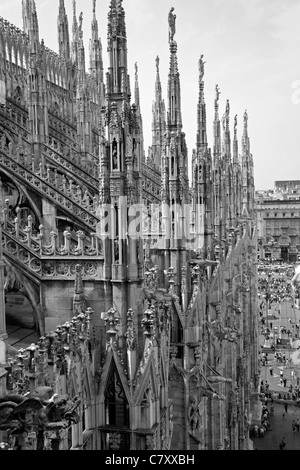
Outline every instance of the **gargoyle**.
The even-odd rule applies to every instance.
[[[10,430],[15,433],[19,433],[25,431],[29,432],[34,428],[41,429],[45,429],[61,427],[66,427],[71,423],[77,423],[79,420],[79,416],[75,410],[76,410],[80,403],[80,399],[77,396],[71,400],[67,395],[61,395],[53,394],[51,387],[39,387],[38,391],[34,391],[33,393],[26,396],[18,395],[6,395],[0,399],[0,430]],[[50,394],[52,398],[48,398]]]

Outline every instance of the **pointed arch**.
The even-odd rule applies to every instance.
[[[115,363],[115,361],[111,361],[109,372],[108,372],[106,385],[104,393],[105,419],[105,425],[123,427],[129,427],[130,422],[129,417],[129,405],[123,385]]]

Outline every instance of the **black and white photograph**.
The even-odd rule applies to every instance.
[[[0,0],[0,450],[55,451],[97,451],[98,464],[139,468],[155,465],[203,465],[202,451],[300,450],[300,165],[298,159],[300,144],[300,1],[291,0]]]

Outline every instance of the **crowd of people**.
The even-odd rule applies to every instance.
[[[293,268],[279,278],[271,269],[266,271],[259,280],[259,299],[260,332],[263,338],[259,355],[263,376],[266,379],[268,371],[271,385],[265,380],[261,380],[259,389],[262,408],[260,423],[254,426],[252,430],[252,436],[261,438],[271,431],[271,423],[273,427],[275,422],[269,419],[274,415],[274,408],[276,404],[276,416],[278,416],[278,407],[282,407],[281,417],[286,424],[284,429],[287,434],[286,425],[292,423],[292,431],[296,433],[300,432],[300,417],[296,411],[300,402],[300,374],[293,365],[292,355],[289,350],[296,348],[300,349],[300,328],[299,316],[297,310],[293,310],[295,306],[294,294],[290,281],[293,275]],[[286,438],[284,434],[278,444],[278,449],[283,450],[287,448]],[[280,391],[278,385],[283,388]],[[287,412],[291,406],[291,412]],[[286,313],[290,311],[290,316]],[[287,421],[286,415],[290,419]],[[277,380],[273,381],[275,376]]]
[[[269,392],[269,385],[267,381],[261,381],[260,388],[261,399],[263,402],[261,415],[260,426],[256,425],[253,427],[252,434],[255,437],[264,437],[265,433],[271,430],[270,420],[270,416],[274,415],[274,399],[271,392]]]

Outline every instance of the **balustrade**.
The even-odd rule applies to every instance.
[[[50,234],[51,238],[49,244],[45,240],[45,235],[44,226],[40,225],[37,233],[34,233],[32,215],[27,216],[27,225],[22,227],[20,217],[20,209],[16,208],[17,217],[13,218],[9,218],[9,200],[5,199],[5,208],[2,210],[3,216],[3,232],[18,243],[24,245],[33,252],[43,256],[102,256],[102,243],[95,232],[90,233],[89,237],[82,231],[77,231],[75,240],[71,238],[71,233],[67,231],[63,232],[64,242],[62,246],[58,246],[58,233],[53,231]],[[86,239],[89,243],[83,243]]]
[[[65,176],[59,176],[54,172],[48,171],[47,167],[41,163],[38,170],[34,172],[32,166],[35,166],[31,160],[31,168],[26,168],[26,166],[13,158],[13,147],[10,142],[8,148],[4,146],[0,152],[0,163],[24,181],[34,187],[53,200],[62,207],[89,226],[95,229],[98,221],[96,214],[98,200],[92,195],[85,199],[84,207],[81,206],[84,193],[80,192],[82,197],[78,198],[78,187],[76,193],[71,193],[67,183],[68,181]],[[77,194],[77,201],[74,199]]]

